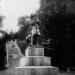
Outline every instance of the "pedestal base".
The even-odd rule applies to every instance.
[[[18,66],[18,67],[21,66],[21,67],[28,66],[51,66],[51,58],[50,57],[40,56],[27,56],[29,57],[25,57],[21,58],[20,63]]]
[[[44,56],[44,48],[40,46],[32,45],[33,46],[29,46],[28,52],[28,56]],[[26,51],[26,53],[27,53],[27,52]]]
[[[59,72],[58,68],[50,66],[41,66],[43,67],[37,66],[38,67],[34,66],[27,66],[25,67],[16,67],[15,70],[15,74],[18,75],[58,75],[59,73]]]

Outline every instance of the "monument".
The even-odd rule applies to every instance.
[[[33,37],[34,35],[34,34],[41,35],[39,33],[37,34],[37,29],[36,31],[37,28],[36,27],[32,29],[35,29],[33,30],[32,31],[31,38],[31,42],[25,51],[25,56],[20,59],[20,62],[18,66],[16,67],[15,68],[15,74],[18,75],[58,75],[59,73],[59,71],[57,67],[55,67],[51,66],[51,58],[49,57],[44,56],[44,49],[40,44],[39,46],[38,41],[36,45],[33,43],[35,41]],[[35,33],[34,32],[35,30]]]
[[[33,39],[34,34],[35,34],[41,35],[39,33],[39,29],[37,32],[37,26],[36,28],[37,25],[34,26],[36,27],[32,27],[33,29],[31,34],[32,35],[28,37],[31,37],[31,41],[26,50],[25,51],[25,56],[21,54],[20,50],[18,50],[20,49],[16,50],[20,52],[15,54],[19,54],[18,55],[15,59],[17,58],[17,62],[18,60],[17,65],[14,66],[13,64],[14,67],[15,69],[15,75],[58,75],[59,73],[59,69],[57,67],[51,66],[51,58],[49,57],[44,56],[44,49],[40,44],[39,46],[38,41],[36,45],[32,43],[34,42],[33,41],[34,37]],[[34,32],[35,30],[35,33]]]
[[[20,64],[16,67],[15,66],[15,71],[16,75],[58,75],[59,71],[58,72],[58,68],[51,66],[51,58],[49,57],[44,56],[44,48],[43,48],[40,46],[33,45],[31,46],[27,49],[29,51],[26,51],[27,53],[25,57],[21,58],[23,60],[20,60]]]

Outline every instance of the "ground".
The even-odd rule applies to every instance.
[[[10,68],[11,69],[8,69],[4,71],[0,71],[0,75],[15,75],[14,69]],[[60,72],[59,75],[75,75],[75,72],[69,72],[63,71],[65,72]]]
[[[75,75],[75,72],[60,72],[60,74],[58,75]]]

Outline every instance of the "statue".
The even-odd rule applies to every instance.
[[[39,27],[40,22],[37,17],[38,16],[34,16],[32,18],[31,16],[31,21],[32,21],[31,23],[32,27],[31,32],[26,38],[27,41],[28,39],[30,42],[29,41],[30,45],[38,45],[38,41],[37,43],[38,39],[38,37],[41,36],[40,30]]]

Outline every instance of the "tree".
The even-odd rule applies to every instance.
[[[48,3],[47,0],[41,0],[43,1],[40,9],[38,12],[38,16],[41,22],[41,28],[45,28],[43,29],[42,29],[45,36],[51,38],[52,38],[54,44],[53,45],[55,46],[53,46],[55,50],[54,52],[53,50],[53,54],[56,60],[56,61],[53,62],[57,62],[60,66],[66,64],[70,64],[65,62],[69,62],[70,61],[69,58],[73,58],[74,57],[70,57],[68,56],[72,54],[69,52],[73,51],[74,55],[73,53],[74,56],[75,52],[74,49],[75,51],[74,43],[75,45],[74,41],[75,43],[75,37],[72,35],[74,35],[75,21],[74,6],[74,4],[73,6],[71,0],[59,0],[61,1],[57,0],[48,0]],[[72,14],[70,10],[72,10],[72,12],[73,12]],[[64,61],[64,63],[61,62]],[[70,7],[69,5],[70,3]],[[74,58],[73,60],[75,60]],[[52,1],[54,2],[51,2]],[[72,9],[71,8],[72,6]]]
[[[30,32],[31,28],[30,21],[30,17],[28,16],[23,16],[18,19],[18,24],[20,27],[20,31],[19,29],[18,35],[20,39],[25,39],[26,37]]]

